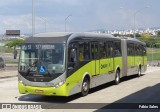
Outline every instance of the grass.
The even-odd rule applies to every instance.
[[[0,46],[0,53],[13,53],[13,48],[3,47],[5,46]]]
[[[13,62],[9,61],[5,61],[5,64],[17,64],[18,66],[18,62],[15,62],[11,61]]]
[[[147,51],[147,57],[148,61],[151,61],[152,59],[152,52],[153,54],[153,60],[160,60],[160,48],[153,48],[153,51],[152,48],[148,48]]]
[[[153,60],[160,60],[160,53],[153,53]],[[147,54],[147,60],[150,61],[152,60],[152,54]]]

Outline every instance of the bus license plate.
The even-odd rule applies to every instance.
[[[35,90],[36,93],[44,93],[44,91],[42,90]]]

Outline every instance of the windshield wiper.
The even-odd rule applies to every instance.
[[[25,64],[25,72],[24,70],[26,77],[30,72],[30,66],[25,62],[20,62]],[[21,72],[22,72],[22,70],[18,70]]]

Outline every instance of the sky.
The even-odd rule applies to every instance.
[[[71,15],[66,21],[66,27],[67,31],[72,32],[79,32],[92,31],[100,29],[111,30],[115,30],[134,29],[134,15],[136,14],[135,18],[136,22],[136,29],[141,28],[145,29],[155,27],[160,27],[160,0],[34,0],[35,14],[35,33],[40,33],[45,32],[45,22],[46,24],[46,32],[65,32],[65,19],[70,15]],[[21,33],[25,34],[26,33],[32,34],[32,0],[0,0],[0,34],[4,34],[6,30],[21,30]],[[137,13],[135,13],[140,9],[144,8],[145,6],[146,8]]]

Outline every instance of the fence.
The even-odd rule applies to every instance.
[[[4,60],[6,64],[17,64],[18,62],[19,54],[18,54],[16,59],[14,59],[13,49],[12,48],[2,47],[1,45],[0,50],[0,58],[1,56]]]
[[[160,48],[152,48],[154,49],[150,48],[147,48],[147,56],[148,64],[154,66],[160,66]]]

